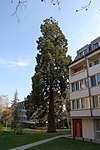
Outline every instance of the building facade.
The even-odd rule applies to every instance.
[[[27,117],[25,108],[25,104],[24,103],[26,102],[23,101],[21,102],[19,102],[18,105],[18,114],[19,122],[22,122],[27,121]]]
[[[86,139],[95,140],[100,140],[100,37],[98,37],[98,38],[94,40],[89,44],[86,45],[77,51],[77,55],[75,59],[69,66],[69,71],[70,89],[70,93],[71,113],[71,122],[72,132],[72,136],[75,137]]]

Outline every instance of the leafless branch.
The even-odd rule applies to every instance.
[[[60,0],[50,0],[51,2],[51,4],[56,5],[58,5],[59,10],[60,8]],[[41,0],[41,2],[45,2],[45,4],[47,0]]]
[[[93,0],[89,0],[89,3],[86,5],[81,7],[83,8],[76,10],[76,12],[80,11],[85,9],[87,11],[89,9],[91,4]]]
[[[25,7],[27,6],[25,5],[27,2],[27,0],[23,1],[19,0],[16,6],[15,11],[12,15],[16,15],[18,11],[19,7],[23,8],[22,7],[24,6]],[[11,0],[11,3],[15,2],[13,1],[15,0]]]
[[[23,9],[21,8],[26,7],[26,2],[27,4],[28,0],[17,0],[17,5],[16,3],[15,11],[10,15],[15,16],[16,16],[16,17],[19,23],[20,21],[20,20],[18,16],[18,12],[19,8]],[[56,5],[58,5],[59,10],[60,8],[60,0],[50,0],[51,4]],[[48,0],[39,0],[42,2],[46,3]],[[16,0],[11,0],[12,5]]]
[[[60,11],[60,0],[51,0],[51,2],[54,6],[55,5],[57,4]]]
[[[16,17],[18,21],[19,24],[20,20],[20,19],[16,13]]]

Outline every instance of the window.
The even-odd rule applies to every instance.
[[[94,50],[95,49],[99,47],[99,42],[96,42],[93,46]]]
[[[91,77],[91,87],[96,86],[96,80],[95,75]]]
[[[81,98],[81,108],[85,108],[85,103],[84,98]]]
[[[76,109],[76,101],[74,100],[72,100],[72,109]]]
[[[81,98],[81,108],[84,108],[82,109],[86,108],[90,108],[90,101],[89,97],[85,97],[87,98]]]
[[[100,131],[100,120],[96,120],[96,129]]]
[[[98,74],[96,75],[97,81],[97,85],[100,85],[100,74]]]
[[[79,82],[78,80],[75,84],[76,88],[76,91],[80,90],[79,89]]]
[[[98,97],[99,109],[100,107],[100,94]]]
[[[96,119],[95,122],[95,127],[96,139],[99,139],[100,141],[100,119]]]
[[[75,91],[75,83],[72,83],[72,92]]]
[[[88,86],[88,80],[86,79],[84,79],[85,87],[86,89]]]
[[[89,67],[92,67],[92,63],[89,63]]]
[[[84,51],[84,55],[85,55],[89,52],[88,51],[86,48]]]
[[[94,62],[94,66],[95,65],[99,64],[99,60],[95,60]]]
[[[91,77],[91,87],[95,86],[98,85],[96,86],[100,85],[100,74],[98,74]]]
[[[88,96],[86,99],[85,97],[85,106],[86,108],[90,108],[90,100]]]
[[[80,80],[80,89],[84,89],[84,80]]]
[[[77,109],[80,109],[80,99],[77,99],[76,102]]]
[[[87,80],[88,79],[83,79],[81,80],[80,81],[80,89],[86,89],[88,85]]]
[[[74,70],[75,73],[77,73],[85,69],[83,68],[85,67],[81,66],[75,69]]]
[[[93,106],[94,108],[98,108],[99,106],[98,100],[98,96],[96,95],[92,97],[93,102]]]
[[[81,52],[80,53],[80,57],[84,56],[83,55],[83,51]]]
[[[75,110],[82,109],[89,109],[90,107],[90,101],[89,97],[87,97],[83,98],[74,100],[71,101],[72,106],[72,110],[75,109]]]

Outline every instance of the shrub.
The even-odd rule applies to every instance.
[[[15,130],[14,128],[14,132],[18,135],[22,135],[23,131],[23,128],[21,124],[17,124]]]

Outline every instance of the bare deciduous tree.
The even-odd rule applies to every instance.
[[[12,14],[12,16],[16,16],[18,20],[19,23],[20,19],[20,17],[19,19],[17,12],[18,14],[18,10],[23,8],[24,6],[26,9],[27,3],[29,0],[17,0],[17,3],[15,0],[11,0],[11,2],[13,5],[15,1],[16,3],[15,10]],[[46,3],[49,1],[50,1],[52,5],[57,5],[60,10],[60,4],[61,0],[40,0],[41,2]],[[86,10],[86,11],[90,8],[91,4],[93,1],[94,0],[89,0],[87,4],[86,5],[81,7],[81,8],[76,10],[76,12],[83,11],[81,10]]]
[[[18,13],[18,10],[23,8],[24,6],[26,9],[27,3],[29,0],[17,0],[15,10],[11,15],[14,16],[16,16],[19,23],[20,21],[20,19],[17,13]],[[60,8],[60,0],[50,0],[51,4],[54,5],[58,5],[59,10]],[[46,3],[48,0],[39,0],[42,2]],[[11,3],[14,4],[15,0],[11,0]]]
[[[87,11],[90,7],[93,0],[89,0],[88,4],[86,4],[86,5],[81,7],[81,8],[76,10],[76,12],[83,10],[86,10]]]

